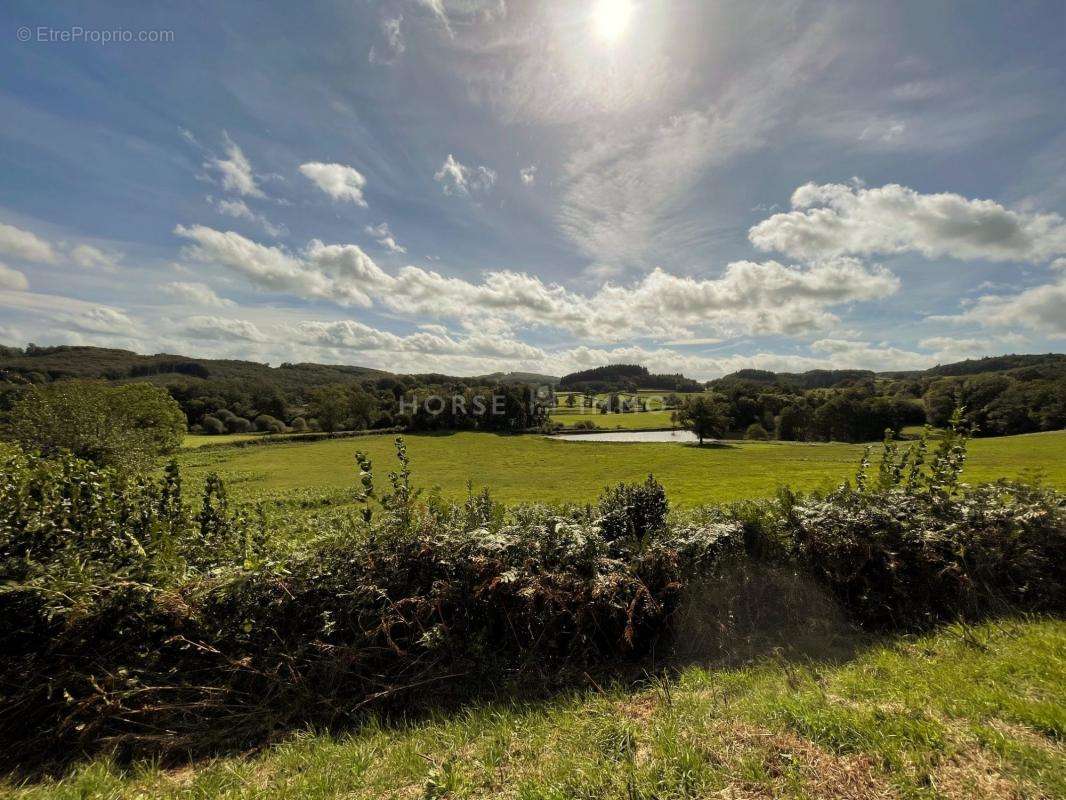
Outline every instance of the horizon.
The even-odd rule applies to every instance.
[[[652,375],[678,375],[683,378],[693,379],[683,373],[670,373],[646,364],[631,364],[620,362],[601,364],[562,374],[542,373],[526,370],[497,370],[493,372],[462,374],[439,373],[435,371],[407,372],[396,372],[381,368],[352,363],[310,362],[270,362],[245,359],[218,359],[208,356],[174,352],[141,353],[120,348],[101,348],[120,350],[142,358],[172,357],[189,359],[194,361],[233,360],[260,365],[272,369],[279,369],[289,365],[333,368],[366,369],[401,376],[409,376],[423,374],[439,374],[451,378],[480,378],[495,375],[525,374],[558,380],[598,368],[628,366],[639,366]],[[874,369],[846,367],[830,368],[817,367],[797,372],[785,370],[763,370],[751,367],[742,367],[730,373],[724,373],[717,378],[728,377],[747,370],[769,372],[777,376],[789,374],[802,375],[812,372],[832,370],[870,372],[877,375],[917,372],[964,363],[995,359],[1022,357],[1066,357],[1066,353],[1049,351],[1044,353],[1003,353],[975,356],[954,362],[938,362],[926,368],[912,370]],[[28,342],[25,346],[15,345],[16,349],[26,351],[30,346],[42,350],[50,350],[54,348],[97,347],[96,345],[40,345]],[[34,357],[33,353],[23,352],[23,357]],[[0,341],[0,347],[9,346]],[[718,378],[701,382],[708,383]]]
[[[360,5],[144,7],[5,5],[0,135],[0,342],[98,347],[275,364],[302,362],[462,377],[523,371],[558,376],[614,362],[706,381],[744,368],[796,373],[816,369],[918,370],[984,356],[1061,353],[1066,333],[1066,57],[1061,46],[1066,4],[1049,2],[1012,6],[857,8],[841,3],[598,2],[585,5],[488,0],[376,0]]]

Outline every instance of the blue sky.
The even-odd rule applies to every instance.
[[[521,368],[556,373],[619,360],[707,379],[738,368],[803,369],[815,367],[915,368],[977,355],[1062,350],[1066,329],[1066,6],[1062,3],[732,3],[617,0],[524,3],[517,0],[354,0],[344,3],[5,3],[2,8],[0,130],[0,342],[88,344],[272,362],[307,360],[468,374]]]

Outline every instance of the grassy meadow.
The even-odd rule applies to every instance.
[[[595,411],[582,410],[557,409],[551,412],[551,421],[571,427],[579,423],[591,422],[599,428],[606,429],[638,430],[667,428],[672,427],[671,412],[659,410],[642,412],[601,414]]]
[[[1066,798],[1066,622],[1008,619],[974,627],[955,625],[919,638],[906,637],[878,642],[837,636],[831,649],[836,659],[791,661],[772,657],[741,668],[688,666],[674,680],[650,679],[635,686],[596,685],[543,703],[504,701],[405,723],[371,722],[347,735],[297,734],[258,753],[222,758],[168,771],[151,764],[122,768],[105,759],[89,763],[61,779],[18,787],[0,785],[0,796],[29,800],[152,798],[283,798],[295,800],[406,798],[513,798],[528,800],[671,798]]]
[[[416,486],[439,489],[443,496],[457,498],[466,495],[468,481],[477,489],[487,486],[499,501],[591,502],[607,484],[642,479],[651,473],[663,483],[672,502],[685,506],[770,496],[780,485],[802,490],[826,489],[854,474],[865,446],[839,443],[731,442],[705,447],[668,443],[571,442],[535,435],[510,436],[469,432],[406,435]],[[189,449],[179,454],[179,461],[193,480],[217,470],[235,496],[348,492],[355,484],[355,451],[364,450],[382,473],[394,467],[393,435],[383,434],[351,439],[269,444],[238,448]],[[1042,473],[1047,485],[1066,490],[1066,431],[972,440],[964,478],[972,483]]]

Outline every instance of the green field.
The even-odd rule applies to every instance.
[[[250,433],[245,434],[200,435],[194,434],[187,434],[182,444],[182,448],[195,449],[209,445],[232,444],[230,443],[253,440],[264,434]]]
[[[500,501],[591,502],[604,486],[622,480],[640,480],[652,472],[665,486],[672,501],[683,506],[769,496],[781,485],[803,490],[829,488],[855,473],[864,445],[769,442],[733,442],[701,448],[693,445],[644,443],[571,442],[534,435],[511,436],[464,432],[406,436],[416,484],[426,488],[438,487],[446,497],[462,497],[470,480],[476,489],[487,486]],[[362,449],[372,458],[381,476],[395,465],[392,435],[373,435],[359,438],[185,451],[178,458],[194,479],[214,470],[224,477],[237,497],[263,493],[283,494],[297,490],[324,492],[351,489],[355,480],[354,452]],[[970,444],[965,480],[976,482],[1043,473],[1048,485],[1066,490],[1066,431],[974,440]]]
[[[642,412],[601,414],[597,412],[563,409],[551,413],[551,420],[569,427],[581,422],[591,422],[599,428],[608,429],[638,430],[643,429],[658,429],[672,427],[671,412],[665,411],[654,411]]]
[[[0,790],[2,796],[31,800],[151,798],[282,798],[298,800],[405,798],[478,798],[536,800],[664,798],[1066,798],[1066,622],[1007,620],[976,627],[954,626],[921,638],[905,637],[875,645],[836,637],[835,659],[787,661],[777,656],[743,668],[688,666],[675,681],[649,680],[634,689],[599,685],[540,705],[513,701],[396,725],[373,722],[347,735],[297,734],[258,754],[230,756],[171,771],[149,764],[123,769],[104,759],[84,766],[62,779]]]

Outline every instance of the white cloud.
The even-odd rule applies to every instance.
[[[1028,345],[1029,341],[1026,337],[1013,333],[1007,333],[991,338],[964,338],[948,336],[936,336],[925,338],[919,342],[919,347],[933,352],[938,362],[949,363],[969,359],[1002,354],[1010,350],[1022,348]]]
[[[526,167],[525,167],[520,170],[520,178],[523,185],[528,186],[533,186],[536,180],[537,166],[532,164]]]
[[[274,291],[287,292],[299,297],[327,299],[343,305],[371,306],[371,300],[360,284],[388,279],[357,245],[336,245],[328,247],[317,241],[312,241],[302,256],[295,256],[280,248],[261,245],[233,231],[223,232],[200,225],[187,226],[178,225],[173,233],[194,242],[185,249],[187,257],[203,262],[221,265],[242,274],[257,286]]]
[[[307,321],[296,325],[297,334],[304,343],[333,348],[396,353],[418,353],[437,356],[460,355],[478,358],[534,359],[545,358],[544,350],[518,341],[491,336],[475,335],[457,339],[444,333],[425,331],[403,336],[380,330],[355,321],[348,320],[336,322]]]
[[[0,223],[0,253],[11,257],[15,259],[43,263],[55,263],[58,259],[50,243],[42,239],[33,233],[10,225]]]
[[[116,254],[108,253],[90,245],[82,244],[71,249],[69,256],[71,261],[82,268],[91,269],[98,269],[108,272],[116,271],[121,256]]]
[[[1014,212],[991,200],[971,200],[953,193],[923,194],[894,183],[878,188],[839,184],[818,185],[809,183],[796,189],[792,197],[793,211],[774,215],[751,228],[749,238],[757,248],[780,252],[799,259],[823,258],[844,254],[863,255],[917,252],[929,258],[949,256],[961,259],[1042,262],[1066,252],[1066,221],[1058,215]]]
[[[4,264],[0,263],[0,289],[14,291],[26,291],[29,287],[28,281],[25,274]]]
[[[446,32],[452,36],[452,31],[449,19],[445,9],[443,0],[416,0],[420,5],[430,10],[441,23]]]
[[[465,196],[473,193],[489,191],[495,183],[497,176],[496,172],[483,165],[479,165],[475,168],[468,167],[457,161],[452,154],[449,154],[439,170],[434,175],[434,180],[441,184],[443,193],[447,195],[460,195]]]
[[[872,141],[884,143],[890,143],[899,140],[906,130],[906,123],[902,121],[893,119],[873,121],[864,128],[859,137],[860,141]]]
[[[257,197],[265,196],[259,187],[249,161],[240,148],[227,134],[223,131],[225,158],[212,157],[204,164],[204,168],[215,174],[224,190],[246,196]]]
[[[635,336],[687,338],[699,331],[796,335],[834,326],[838,319],[827,309],[842,304],[879,299],[898,290],[899,279],[881,267],[868,267],[853,259],[828,260],[808,267],[788,266],[775,262],[732,262],[719,278],[704,279],[678,276],[657,269],[629,286],[606,284],[589,296],[527,274],[505,271],[488,272],[478,284],[410,265],[390,276],[356,245],[326,245],[314,239],[300,254],[258,244],[234,232],[221,232],[200,225],[177,227],[174,233],[195,242],[184,251],[188,257],[230,268],[262,288],[349,305],[371,306],[376,303],[397,312],[414,316],[459,319],[485,325],[512,322],[564,330],[600,341],[617,341]]]
[[[324,192],[335,200],[349,200],[358,206],[366,208],[367,204],[363,196],[363,190],[366,184],[366,178],[359,172],[350,166],[334,163],[309,162],[299,166],[300,172],[314,183]]]
[[[363,230],[376,239],[377,243],[391,252],[396,253],[407,253],[406,248],[398,244],[388,226],[387,223],[384,222],[377,226],[372,226],[368,225]]]
[[[224,341],[231,340],[258,342],[264,342],[268,340],[261,330],[253,323],[249,321],[215,316],[193,316],[185,320],[181,329],[182,333],[193,338]]]
[[[169,282],[162,287],[165,292],[179,301],[194,305],[214,307],[232,307],[236,305],[233,301],[220,297],[206,284],[195,282]]]
[[[268,235],[274,238],[286,234],[287,230],[284,225],[274,225],[263,215],[255,212],[241,199],[220,199],[216,201],[209,197],[208,202],[213,204],[219,213],[233,218],[244,219],[259,224]]]
[[[98,335],[135,337],[139,335],[139,326],[122,310],[100,306],[71,314],[57,314],[57,318],[65,325],[66,329],[83,333]]]
[[[938,316],[930,318],[934,320],[963,323],[974,323],[987,327],[1020,328],[1045,334],[1053,338],[1066,338],[1066,276],[1055,282],[1034,287],[1015,294],[982,296],[961,314],[952,316]]]
[[[375,44],[370,49],[368,58],[370,63],[384,65],[393,65],[406,50],[406,45],[401,28],[403,16],[399,15],[395,17],[387,17],[382,20],[381,27],[384,38],[384,46],[380,52]]]

